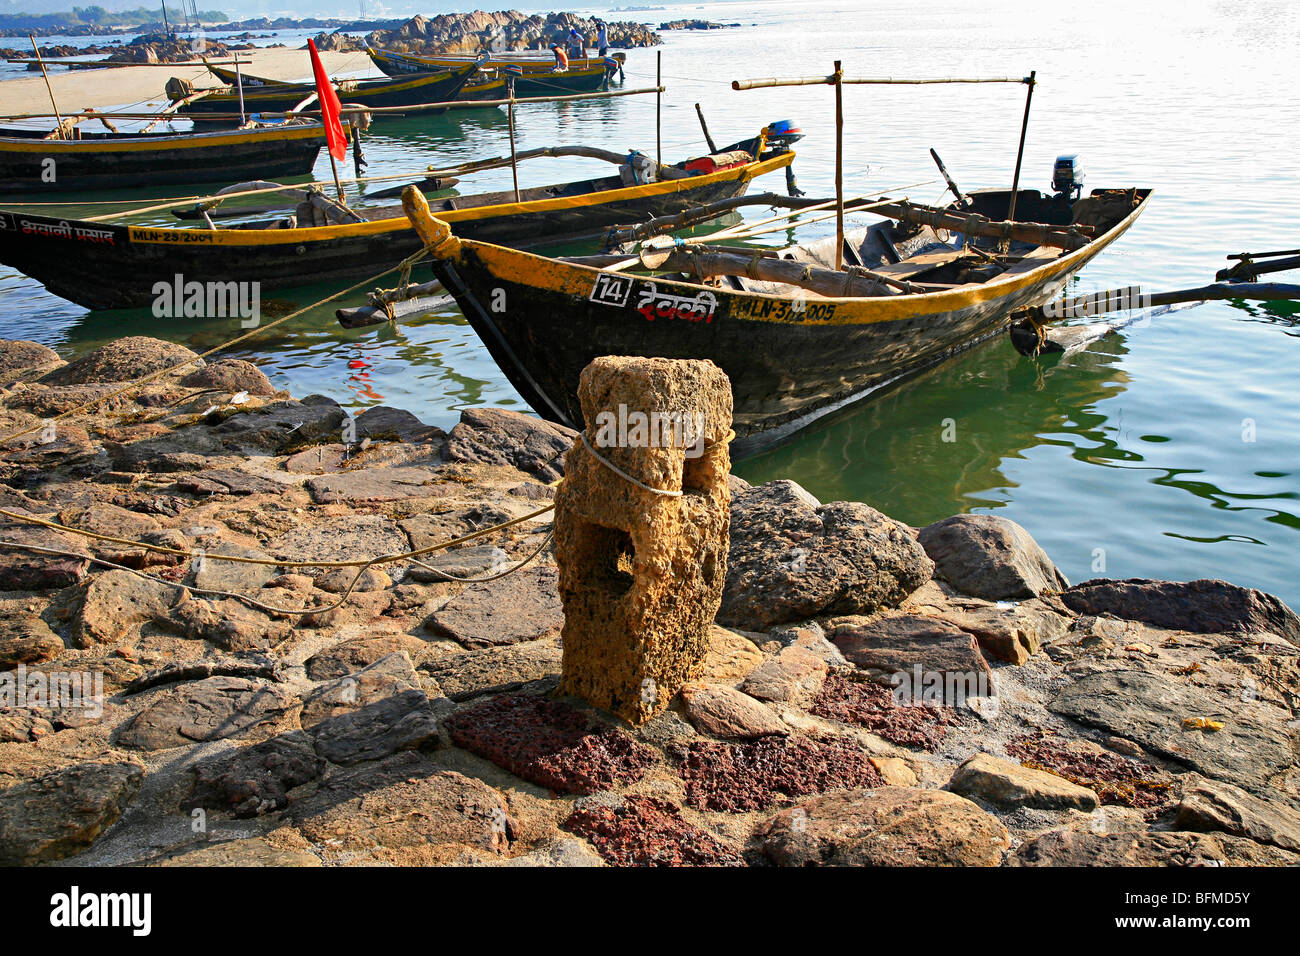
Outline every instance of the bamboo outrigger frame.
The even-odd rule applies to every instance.
[[[844,224],[843,183],[843,110],[842,89],[844,85],[928,85],[951,84],[1026,84],[1028,90],[1016,164],[1011,204],[1007,219],[1014,220],[1015,205],[1031,100],[1036,80],[1036,70],[1026,77],[947,78],[846,77],[843,73],[842,61],[836,60],[831,75],[819,77],[774,78],[732,81],[732,89],[738,91],[769,88],[817,85],[831,85],[835,87],[835,116],[836,150],[835,185],[837,201],[837,248],[835,266],[837,270],[843,267]]]

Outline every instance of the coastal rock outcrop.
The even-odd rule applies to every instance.
[[[964,514],[941,520],[921,529],[918,539],[936,565],[936,573],[963,593],[990,600],[1032,598],[1046,591],[1056,591],[1068,587],[1069,583],[1025,529],[1013,521],[994,515]]]
[[[488,50],[512,50],[545,49],[553,43],[566,43],[570,29],[575,29],[591,43],[597,32],[595,19],[571,13],[525,14],[518,11],[447,13],[428,18],[418,15],[396,29],[373,31],[365,39],[372,46],[397,52],[465,54]],[[607,22],[608,40],[613,48],[649,47],[662,42],[659,36],[642,24],[629,21]]]

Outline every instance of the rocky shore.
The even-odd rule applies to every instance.
[[[486,50],[511,50],[546,49],[553,43],[565,43],[571,29],[575,29],[592,44],[597,32],[596,19],[572,13],[526,14],[516,11],[474,11],[467,13],[447,13],[428,18],[418,15],[396,29],[374,31],[366,36],[366,42],[372,46],[398,52],[438,54],[468,54]],[[662,42],[658,35],[643,24],[629,21],[607,23],[609,46],[619,49],[654,46]]]
[[[637,728],[556,692],[563,618],[545,512],[575,434],[510,410],[469,409],[448,434],[394,408],[374,407],[352,419],[329,398],[278,393],[253,364],[228,359],[175,373],[48,427],[43,422],[190,356],[183,346],[128,337],[68,364],[36,343],[0,341],[0,436],[36,426],[0,454],[0,812],[0,864],[280,865],[421,864],[503,865],[1275,865],[1300,863],[1300,619],[1275,597],[1222,582],[1094,581],[1071,586],[1023,528],[995,516],[959,516],[914,530],[859,502],[822,503],[789,480],[753,487],[732,478],[729,572],[704,668],[663,713]],[[446,550],[363,567],[305,567],[294,562],[346,562],[415,550],[516,519],[520,522]],[[57,692],[99,687],[103,700]],[[900,698],[900,674],[916,696]],[[217,553],[267,562],[231,563]]]

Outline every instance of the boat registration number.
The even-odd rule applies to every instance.
[[[173,229],[157,229],[138,227],[130,227],[129,241],[143,243],[188,244],[203,243],[212,244],[214,240],[214,233],[210,230]]]

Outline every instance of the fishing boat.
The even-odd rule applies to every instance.
[[[846,234],[839,251],[835,237],[779,250],[695,247],[677,243],[616,263],[555,259],[460,237],[410,189],[403,199],[433,255],[433,273],[453,297],[507,378],[540,416],[573,427],[584,426],[577,393],[580,371],[596,357],[611,354],[711,360],[729,374],[734,394],[738,454],[746,454],[911,373],[941,361],[997,333],[1015,311],[1041,305],[1062,290],[1067,280],[1130,228],[1147,205],[1150,190],[1096,190],[1084,199],[1025,190],[981,190],[945,208],[878,202],[869,208],[892,218]],[[1005,221],[1012,207],[1021,219]]]
[[[477,72],[477,65],[470,64],[455,70],[394,79],[347,79],[335,81],[335,87],[342,102],[373,108],[410,106],[453,101]],[[288,112],[302,107],[303,102],[316,94],[315,83],[279,83],[274,81],[249,84],[246,77],[242,87],[242,102],[239,88],[214,92],[181,105],[177,111],[195,120],[205,120],[206,115],[216,113],[234,116],[243,112],[247,114]]]
[[[532,56],[506,60],[499,55],[483,54],[477,63],[481,74],[468,85],[460,99],[499,99],[482,88],[491,85],[495,92],[497,83],[504,90],[504,75],[509,67],[515,67],[515,96],[523,97],[592,92],[607,88],[614,75],[620,72],[625,55],[618,54],[613,57],[580,59],[570,62],[568,69],[555,73],[553,57],[543,60]],[[448,58],[378,51],[368,48],[367,52],[379,68],[389,76],[397,77],[453,68],[456,62]]]
[[[399,205],[367,209],[365,218],[341,206],[337,216],[323,214],[323,197],[318,195],[291,216],[197,228],[117,225],[102,221],[67,220],[0,210],[0,261],[43,283],[50,292],[91,309],[140,308],[152,304],[154,285],[182,274],[187,282],[258,282],[263,291],[311,284],[323,280],[361,279],[419,250],[421,244]],[[743,194],[754,177],[789,167],[795,154],[785,142],[751,139],[752,154],[731,148],[715,156],[692,159],[658,169],[650,183],[626,155],[579,147],[540,149],[539,155],[583,155],[621,164],[616,175],[540,187],[432,199],[435,209],[460,235],[518,246],[601,237],[611,225],[677,213],[697,205]]]
[[[35,196],[83,190],[127,188],[224,181],[242,177],[288,177],[310,174],[324,141],[322,124],[304,121],[223,132],[91,132],[75,127],[72,139],[51,139],[45,130],[0,129],[0,193]]]
[[[440,69],[450,69],[479,59],[473,55],[400,53],[368,47],[366,52],[377,67],[389,76],[427,72]],[[551,73],[556,65],[553,55],[546,51],[517,51],[488,54],[486,60],[478,60],[483,68],[502,70],[508,67],[517,67],[524,73]],[[626,53],[616,52],[606,57],[595,56],[569,59],[570,71],[582,71],[594,69],[607,69],[613,60],[616,70],[626,63]]]

